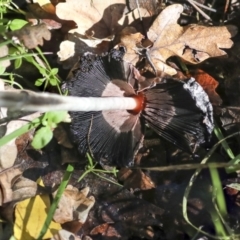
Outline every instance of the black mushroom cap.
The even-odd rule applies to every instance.
[[[71,119],[70,130],[73,142],[77,145],[78,149],[81,154],[91,153],[96,160],[106,165],[129,166],[133,165],[133,159],[140,146],[144,136],[144,122],[161,136],[178,146],[179,148],[190,151],[198,145],[204,142],[210,135],[213,129],[213,123],[212,108],[207,95],[199,84],[192,79],[186,82],[170,79],[165,79],[146,88],[141,88],[137,78],[141,78],[140,74],[136,74],[137,70],[131,65],[122,60],[124,52],[117,50],[113,50],[104,56],[97,56],[89,54],[82,57],[72,71],[64,85],[71,96],[88,97],[127,96],[134,97],[141,96],[143,108],[137,111],[117,110],[113,110],[92,112],[70,112]]]

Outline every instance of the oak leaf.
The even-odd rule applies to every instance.
[[[220,48],[230,48],[234,43],[229,39],[237,34],[237,28],[231,25],[227,26],[213,27],[209,27],[197,25],[189,25],[184,27],[180,26],[177,22],[180,15],[183,11],[183,6],[179,4],[173,4],[163,10],[153,23],[147,34],[153,45],[148,51],[148,56],[152,66],[148,69],[154,68],[154,72],[158,74],[164,72],[170,75],[176,74],[176,70],[170,67],[166,63],[167,59],[172,56],[178,56],[190,63],[195,64],[203,61],[210,57],[214,57],[226,55],[226,52]]]
[[[67,20],[71,20],[75,22],[77,26],[77,28],[71,30],[70,33],[74,33],[75,32],[81,35],[89,36],[100,39],[103,39],[116,34],[134,21],[139,18],[139,12],[134,10],[127,14],[125,13],[130,10],[126,8],[126,0],[111,0],[105,1],[99,0],[89,1],[69,0],[64,3],[59,3],[56,7],[56,15],[61,19]],[[142,18],[151,16],[147,9],[139,8],[140,13]]]
[[[143,18],[147,21],[143,21],[144,26],[149,27],[151,18],[149,19],[152,13],[143,8],[135,9],[129,12],[129,9],[127,9],[125,0],[111,0],[105,1],[99,0],[89,1],[67,0],[65,3],[59,3],[56,7],[56,14],[60,19],[67,20],[71,20],[76,23],[77,27],[69,31],[67,38],[67,41],[63,41],[60,46],[60,51],[57,53],[61,61],[65,61],[63,63],[65,68],[69,68],[77,62],[79,56],[86,52],[90,52],[94,54],[101,54],[109,50],[111,46],[111,42],[114,37],[115,36],[120,33],[123,28],[133,23],[134,23],[134,27],[142,28],[142,24],[140,24],[139,18],[139,11],[142,18]]]
[[[32,26],[27,24],[22,28],[13,32],[9,33],[9,36],[14,37],[15,37],[25,45],[28,49],[32,49],[38,47],[36,46],[40,45],[42,46],[44,42],[43,39],[48,40],[52,39],[51,38],[51,34],[47,27],[44,23],[41,24]]]

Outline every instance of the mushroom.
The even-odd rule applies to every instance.
[[[172,79],[166,79],[162,80],[158,78],[147,79],[140,75],[137,69],[122,60],[122,52],[117,50],[112,50],[109,54],[103,57],[91,55],[87,55],[81,58],[79,62],[72,72],[64,87],[68,90],[69,95],[81,97],[110,97],[114,96],[123,97],[131,97],[136,100],[137,104],[135,109],[110,110],[83,112],[76,111],[70,112],[71,120],[70,129],[73,140],[78,147],[79,152],[83,154],[90,151],[94,158],[105,164],[109,165],[132,166],[134,157],[137,152],[143,139],[145,123],[157,133],[180,148],[189,151],[205,141],[206,137],[211,134],[213,127],[213,121],[212,106],[207,95],[200,85],[192,78],[186,82]]]
[[[137,69],[130,64],[124,62],[122,58],[124,53],[118,50],[113,50],[104,56],[97,56],[89,54],[82,57],[69,75],[68,80],[63,84],[63,89],[68,90],[69,96],[65,97],[47,93],[30,93],[26,91],[21,91],[19,95],[10,103],[6,92],[0,92],[0,106],[9,107],[13,107],[18,100],[19,105],[16,107],[27,111],[39,109],[43,111],[54,109],[55,110],[68,110],[71,117],[70,131],[73,141],[82,155],[89,151],[96,160],[106,165],[131,166],[135,155],[140,147],[144,137],[144,129],[146,124],[158,134],[182,149],[192,152],[195,147],[204,142],[211,134],[214,126],[212,106],[207,95],[200,85],[191,77],[187,82],[173,79],[147,78],[141,76]],[[25,100],[22,105],[20,99]]]

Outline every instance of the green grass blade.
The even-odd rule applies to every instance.
[[[35,119],[23,126],[9,134],[4,136],[1,138],[0,139],[0,147],[6,144],[10,141],[17,137],[18,137],[34,128],[38,127],[41,123],[41,117],[39,117]]]
[[[234,159],[235,157],[233,153],[226,140],[223,140],[221,143],[222,146],[230,158],[230,159]],[[217,126],[214,128],[214,132],[216,136],[218,139],[219,140],[225,139],[224,138],[224,137],[219,127],[215,124]]]
[[[74,170],[74,167],[70,164],[69,164],[64,174],[63,179],[59,187],[56,195],[52,203],[48,212],[48,216],[47,217],[40,233],[37,239],[40,240],[42,239],[48,229],[51,222],[54,214],[58,206],[58,204],[64,191],[66,188],[72,174]]]

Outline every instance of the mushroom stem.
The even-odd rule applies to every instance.
[[[133,97],[85,97],[65,96],[61,96],[56,94],[48,93],[39,93],[28,91],[0,91],[0,107],[5,107],[18,110],[25,111],[38,111],[43,112],[55,110],[78,111],[91,111],[114,110],[135,110],[138,106],[138,100]]]

